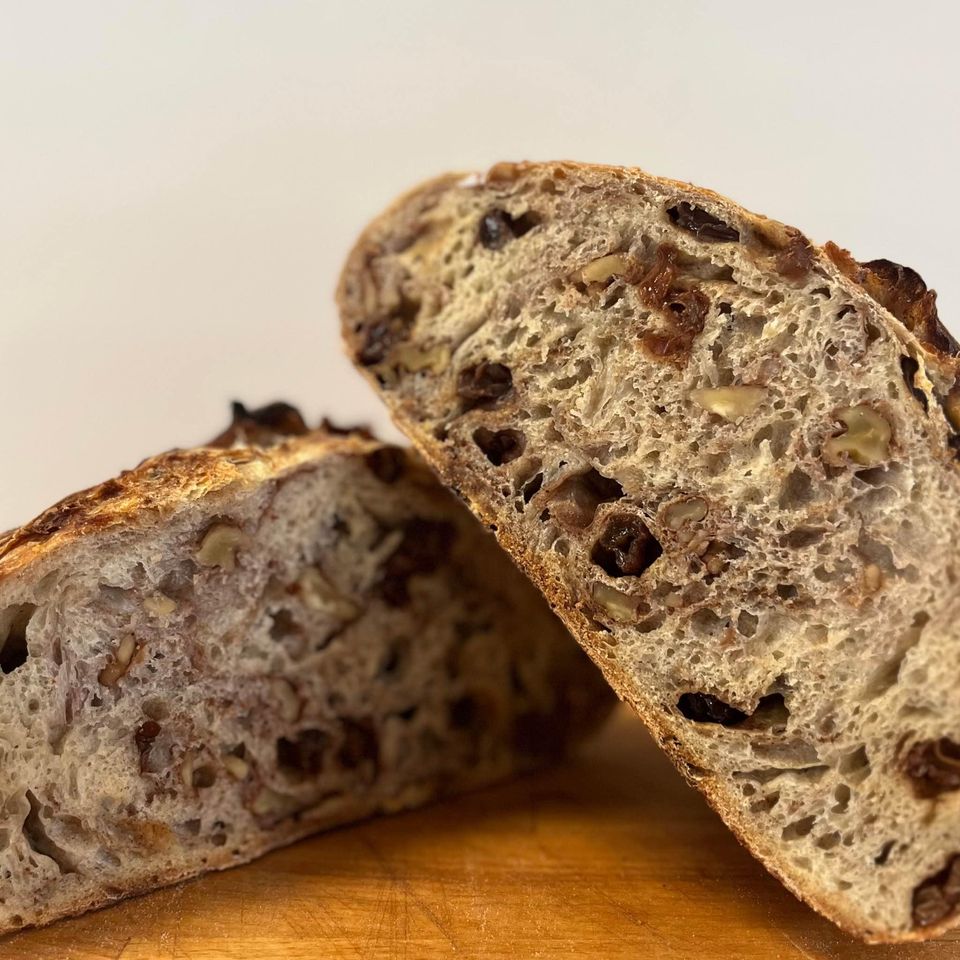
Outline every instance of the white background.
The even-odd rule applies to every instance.
[[[482,168],[499,159],[578,159],[630,164],[715,188],[758,210],[801,227],[816,240],[836,239],[864,259],[883,256],[915,266],[940,293],[941,315],[951,327],[960,301],[960,207],[955,186],[960,150],[957,17],[951,2],[598,2],[407,0],[379,3],[234,0],[31,2],[2,0],[0,15],[0,530],[26,519],[68,492],[104,479],[151,453],[208,439],[223,426],[231,397],[256,404],[282,397],[298,403],[309,417],[384,423],[377,403],[341,356],[332,293],[341,261],[359,228],[398,192],[442,170]]]

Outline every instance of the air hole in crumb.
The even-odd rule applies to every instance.
[[[474,696],[466,695],[451,703],[449,707],[449,719],[451,726],[457,729],[476,729],[483,721],[483,711],[480,703]]]
[[[625,495],[622,487],[617,480],[603,475],[592,467],[586,471],[566,477],[550,492],[551,514],[564,524],[575,528],[582,529],[590,525],[600,505],[622,499]]]
[[[199,789],[206,789],[213,786],[216,781],[216,773],[213,767],[209,765],[202,765],[195,768],[192,775],[192,786]]]
[[[315,775],[321,772],[325,766],[326,754],[330,739],[326,732],[316,729],[301,730],[294,738],[281,737],[277,740],[276,747],[277,762],[282,771],[302,775]]]
[[[296,621],[289,610],[285,609],[281,609],[270,614],[271,624],[269,632],[271,638],[275,641],[281,641],[287,638],[303,634],[303,629]]]
[[[46,827],[41,817],[41,805],[32,791],[26,790],[25,797],[30,806],[22,827],[23,835],[28,845],[34,852],[50,859],[55,863],[61,874],[77,873],[77,867],[76,862],[71,855],[50,838],[47,832]],[[48,813],[50,808],[44,808]]]
[[[36,610],[36,605],[27,603],[6,609],[0,616],[0,670],[4,674],[12,673],[26,662],[28,655],[26,636],[27,627]]]
[[[523,486],[522,495],[524,503],[529,503],[536,494],[542,487],[544,476],[542,472],[538,473]]]
[[[494,431],[484,427],[479,427],[472,433],[473,440],[493,466],[501,466],[518,458],[523,452],[526,442],[524,434],[516,429],[506,429]]]
[[[870,763],[865,746],[861,746],[845,755],[841,760],[838,767],[839,772],[852,782],[857,783],[863,780],[870,772]]]
[[[790,842],[805,837],[810,834],[818,818],[814,815],[809,815],[793,822],[784,827],[781,834],[783,842]]]
[[[896,841],[890,840],[883,844],[879,852],[874,859],[875,865],[882,866],[888,862],[890,855],[896,844]]]
[[[815,497],[812,481],[809,475],[797,468],[788,475],[783,482],[778,503],[781,509],[800,506],[810,503]]]
[[[198,837],[201,827],[201,820],[196,818],[184,822],[182,825],[184,832],[191,836]]]
[[[751,637],[755,634],[758,624],[758,617],[748,611],[741,611],[737,619],[737,631],[742,635],[746,637]]]
[[[839,845],[841,839],[841,834],[837,831],[833,831],[817,837],[816,844],[820,849],[829,850]]]

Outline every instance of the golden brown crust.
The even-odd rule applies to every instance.
[[[153,525],[177,505],[189,500],[198,500],[230,489],[239,490],[251,487],[268,477],[289,471],[327,453],[353,454],[366,452],[378,445],[356,434],[338,436],[322,429],[305,436],[283,441],[272,447],[243,446],[223,449],[204,447],[186,450],[176,449],[145,460],[136,467],[94,487],[68,496],[29,522],[0,538],[0,580],[12,576],[45,555],[94,532],[101,532],[128,524],[143,527]]]
[[[778,253],[776,261],[785,277],[797,270],[821,269],[851,295],[865,292],[884,309],[889,326],[901,342],[951,385],[960,375],[960,347],[936,317],[935,292],[928,289],[915,272],[885,260],[860,264],[834,244],[815,246],[799,230],[748,211],[720,194],[688,183],[651,176],[641,169],[563,161],[546,163],[498,163],[484,175],[474,175],[474,182],[497,186],[541,170],[574,174],[580,170],[624,180],[638,176],[727,212],[754,231],[756,239]],[[609,657],[603,656],[586,616],[570,604],[569,594],[542,561],[487,505],[483,485],[452,463],[442,443],[426,434],[405,430],[412,413],[393,392],[388,401],[393,418],[444,482],[464,498],[547,599],[552,608],[590,654],[620,698],[630,704],[686,779],[700,790],[738,838],[790,891],[828,919],[869,943],[919,942],[940,935],[960,922],[958,916],[924,928],[889,936],[864,928],[860,918],[845,912],[814,886],[801,887],[778,867],[782,851],[764,841],[740,816],[737,808],[728,804],[710,777],[697,777],[695,758],[683,749],[665,715],[631,696],[631,685]],[[343,320],[343,338],[348,352],[373,387],[380,388],[376,371],[361,363],[363,302],[355,285],[365,266],[383,250],[383,237],[402,224],[411,225],[417,217],[406,207],[419,191],[415,189],[399,199],[364,230],[349,254],[338,285],[337,298]],[[448,175],[428,182],[423,189],[435,203],[437,192],[466,183],[461,175]],[[946,390],[938,399],[947,406]],[[956,426],[960,430],[960,401]]]

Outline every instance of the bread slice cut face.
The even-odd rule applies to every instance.
[[[228,867],[320,829],[477,787],[558,758],[570,740],[594,726],[615,699],[593,665],[489,535],[413,455],[364,436],[307,430],[293,408],[276,405],[252,414],[240,408],[233,428],[212,447],[166,453],[92,490],[71,497],[0,541],[0,742],[4,775],[0,825],[0,931],[45,922],[210,870]]]
[[[561,163],[499,164],[484,175],[440,177],[403,197],[364,232],[345,268],[338,293],[350,355],[382,395],[396,420],[448,485],[459,491],[555,607],[618,693],[633,705],[686,776],[703,791],[736,834],[790,889],[842,926],[868,940],[922,940],[954,924],[960,899],[960,598],[957,344],[937,320],[935,297],[915,272],[883,259],[862,264],[834,244],[816,247],[800,231],[747,211],[715,193],[629,169]]]

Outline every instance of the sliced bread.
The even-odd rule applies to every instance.
[[[0,932],[39,924],[210,870],[229,867],[317,830],[480,786],[559,757],[570,739],[595,725],[614,699],[596,670],[491,538],[412,455],[361,435],[307,430],[294,408],[279,404],[251,413],[238,406],[234,426],[211,447],[166,453],[87,492],[70,497],[0,541],[0,748],[4,773],[0,820]]]
[[[870,941],[918,940],[935,935],[955,923],[960,902],[960,553],[960,433],[957,344],[937,320],[935,297],[915,272],[883,259],[861,264],[833,243],[817,248],[798,230],[750,213],[715,193],[630,169],[562,163],[498,164],[485,175],[441,177],[404,196],[365,231],[345,266],[339,291],[344,333],[352,358],[382,394],[395,419],[449,486],[459,491],[555,607],[620,695],[632,704],[685,775],[700,788],[745,844],[793,891],[843,927]]]

